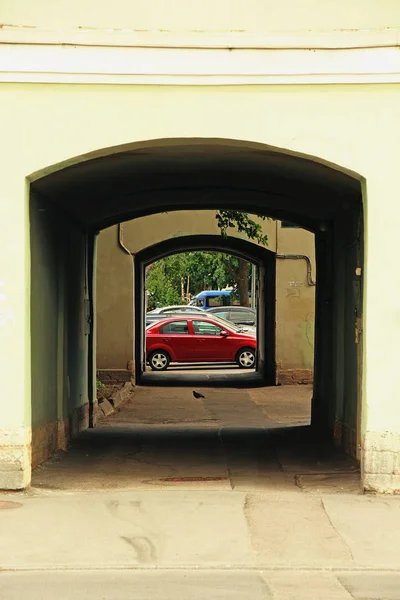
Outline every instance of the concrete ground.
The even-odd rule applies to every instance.
[[[202,389],[206,399],[196,401],[188,388],[138,388],[134,399],[79,438],[68,453],[59,454],[36,470],[30,491],[0,495],[0,599],[12,600],[27,596],[31,600],[48,600],[53,597],[112,600],[201,599],[346,600],[400,600],[400,498],[360,495],[358,467],[348,458],[312,441],[309,426],[311,388],[305,386],[250,389]]]
[[[141,384],[148,386],[188,386],[186,385],[219,387],[228,386],[244,388],[252,387],[263,384],[263,379],[259,372],[254,369],[241,369],[237,365],[230,363],[225,364],[217,363],[198,363],[194,366],[192,362],[187,364],[181,363],[172,363],[166,371],[158,372],[154,372],[148,366],[141,376]]]

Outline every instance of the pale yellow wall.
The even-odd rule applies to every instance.
[[[16,0],[2,0],[0,14],[2,23],[63,29],[75,27],[89,27],[106,29],[117,28],[139,30],[150,30],[241,31],[245,30],[270,31],[344,29],[372,29],[398,26],[400,22],[398,4],[397,0],[324,0],[304,0],[298,3],[291,0],[284,0],[278,4],[272,0],[148,0],[144,2],[128,2],[124,0],[115,0],[112,5],[94,0],[61,0],[54,2],[39,0],[27,3]]]
[[[1,405],[2,422],[17,434],[21,425],[30,421],[22,399],[29,399],[29,245],[26,177],[55,163],[104,148],[159,138],[204,137],[250,140],[316,156],[359,173],[366,179],[365,209],[366,225],[364,386],[363,429],[371,438],[388,439],[389,447],[400,447],[400,412],[398,408],[397,380],[400,321],[398,298],[400,287],[397,246],[400,217],[398,198],[398,150],[400,143],[400,84],[311,86],[167,87],[141,86],[1,84],[0,108],[3,119],[0,151],[3,168],[0,183],[0,257],[6,298],[1,304],[2,318],[0,332],[0,366],[6,377],[2,380]]]
[[[0,371],[3,376],[3,388],[0,394],[0,410],[1,414],[0,431],[0,445],[1,443],[1,431],[30,421],[30,338],[29,334],[30,316],[30,269],[28,201],[24,177],[16,176],[15,171],[11,166],[2,171],[0,187],[0,342]],[[2,165],[6,158],[5,146],[1,145],[0,153]],[[9,398],[15,398],[14,402],[9,402]],[[19,438],[19,431],[15,433]]]
[[[379,432],[395,427],[400,431],[400,414],[395,386],[387,385],[386,393],[382,396],[382,382],[390,382],[397,371],[397,354],[400,325],[396,294],[382,293],[390,282],[393,290],[400,290],[400,277],[397,261],[396,242],[400,225],[397,195],[399,128],[394,125],[400,122],[400,85],[270,86],[228,88],[118,86],[2,84],[1,109],[7,116],[3,124],[2,139],[8,141],[1,148],[3,162],[7,165],[0,182],[0,241],[3,260],[3,278],[7,287],[7,306],[13,317],[2,328],[1,363],[6,372],[21,375],[21,370],[29,374],[29,365],[23,363],[25,343],[29,344],[28,302],[27,223],[25,177],[48,166],[97,149],[142,140],[175,137],[215,137],[253,140],[317,156],[360,173],[367,180],[366,216],[366,317],[368,321],[365,337],[366,344],[365,385],[367,406],[363,413],[365,427],[368,422]],[[11,405],[5,418],[21,422],[23,411],[20,402]],[[16,396],[15,380],[10,377],[3,386],[4,398]],[[19,377],[19,393],[24,394],[27,379]],[[243,114],[244,105],[249,107],[246,119],[237,119],[236,114]]]
[[[133,279],[134,267],[133,258],[122,250],[118,242],[118,227],[114,226],[101,232],[97,241],[96,304],[96,324],[97,368],[118,369],[126,369],[129,361],[133,359],[134,301],[133,292]]]
[[[277,339],[277,361],[281,369],[313,369],[314,333],[315,303],[315,287],[309,285],[307,277],[307,262],[303,259],[278,259],[276,265],[277,299],[276,307],[277,325],[276,333]],[[277,254],[281,255],[290,254],[302,254],[310,257],[312,272],[312,278],[315,283],[315,251],[314,234],[301,229],[282,228],[278,223],[277,248]]]
[[[207,210],[202,211],[176,211],[169,213],[163,213],[144,217],[124,223],[123,228],[123,233],[124,239],[130,251],[135,253],[146,247],[157,243],[165,239],[169,239],[178,235],[200,235],[205,234],[216,235],[220,233],[215,216],[215,211]],[[275,222],[267,220],[263,221],[255,217],[261,224],[264,232],[268,235],[268,248],[272,250],[276,244],[276,229]],[[247,239],[245,235],[238,232],[232,227],[229,231],[229,235],[243,239]]]
[[[116,226],[101,232],[98,240],[97,275],[97,348],[98,368],[125,368],[128,361],[132,359],[132,336],[129,327],[132,320],[132,276],[127,264],[129,258],[117,241],[118,235]],[[280,369],[313,369],[315,295],[315,287],[308,286],[306,261],[302,260],[278,260],[276,281],[277,307],[276,334],[277,338],[276,357]],[[177,211],[152,215],[123,223],[123,244],[134,254],[151,245],[179,235],[220,234],[213,210],[201,211]],[[312,262],[312,273],[315,280],[315,264],[314,235],[304,229],[281,228],[280,222],[271,220],[260,221],[264,232],[268,237],[268,249],[279,254],[306,254]],[[228,234],[242,238],[247,237],[232,228]]]

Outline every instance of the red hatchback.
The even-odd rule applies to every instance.
[[[153,371],[161,371],[167,369],[171,362],[235,362],[242,368],[254,368],[256,361],[256,336],[252,334],[241,332],[241,329],[230,323],[226,325],[220,321],[204,317],[194,317],[184,318],[175,316],[149,326],[146,332],[146,354],[148,363]]]

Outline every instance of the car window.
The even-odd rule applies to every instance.
[[[228,319],[229,312],[227,311],[229,310],[215,310],[217,311],[212,311],[212,313],[214,316],[218,316],[219,318]]]
[[[240,311],[236,310],[232,310],[230,314],[230,318],[238,320],[242,319],[246,320],[250,320],[254,321],[255,319],[255,314],[250,311],[244,311],[246,310]]]
[[[220,322],[223,328],[227,328],[232,330],[236,332],[240,332],[241,328],[230,321],[226,319],[219,316],[219,312],[218,314],[212,313],[212,319],[217,320],[215,321]]]
[[[195,334],[200,335],[210,335],[219,336],[222,328],[212,323],[204,321],[192,321]]]
[[[160,329],[160,333],[163,334],[187,334],[189,333],[188,328],[188,322],[186,321],[180,320],[182,321],[175,321],[168,323],[162,327]]]
[[[209,307],[218,307],[222,305],[223,305],[224,296],[220,295],[222,296],[211,297],[207,297],[206,300],[206,305]]]

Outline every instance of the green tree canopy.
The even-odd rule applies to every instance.
[[[149,293],[148,304],[148,309],[173,304],[186,304],[189,295],[195,295],[205,289],[220,289],[227,286],[232,286],[237,290],[241,305],[247,306],[249,302],[249,279],[251,271],[251,265],[246,261],[230,255],[218,252],[206,252],[196,251],[180,253],[159,260],[148,267],[147,272],[146,285]],[[255,221],[253,216],[265,221],[265,215],[252,215],[236,210],[218,210],[216,214],[217,223],[222,236],[227,237],[230,228],[235,228],[249,239],[265,246],[268,246],[268,238],[264,233],[260,222]]]
[[[240,259],[234,256],[218,252],[210,252],[194,251],[175,254],[157,261],[148,267],[146,278],[146,287],[149,294],[148,301],[148,309],[174,304],[187,304],[189,296],[195,295],[205,289],[220,289],[227,286],[238,288],[238,275],[240,271]],[[244,261],[247,278],[251,269],[251,265]],[[248,297],[248,287],[245,293]]]
[[[222,235],[226,237],[229,228],[236,228],[240,233],[244,233],[248,239],[255,241],[265,246],[268,246],[268,238],[266,234],[264,234],[261,224],[253,219],[253,216],[257,217],[263,221],[266,219],[266,215],[253,215],[243,212],[235,210],[220,210],[216,212],[216,217],[217,223]]]

